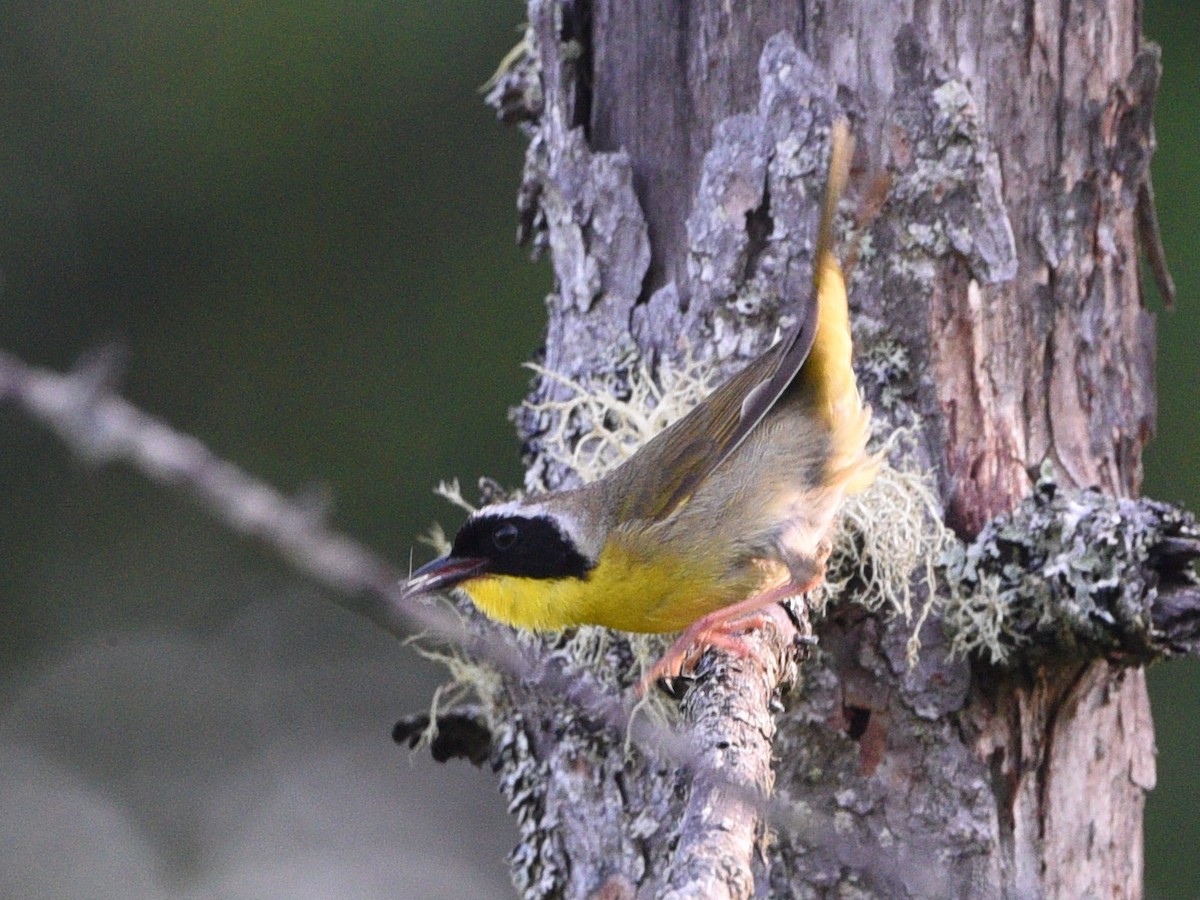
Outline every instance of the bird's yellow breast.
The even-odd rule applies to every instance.
[[[631,551],[628,540],[609,539],[596,565],[585,578],[542,579],[499,575],[484,576],[461,585],[478,608],[490,617],[523,628],[551,630],[585,624],[594,624],[625,631],[660,633],[678,631],[705,614],[742,598],[754,583],[744,574],[714,572],[701,561],[689,563],[657,546],[650,554]]]

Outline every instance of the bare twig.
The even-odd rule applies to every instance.
[[[1148,170],[1139,188],[1137,200],[1137,222],[1139,237],[1157,288],[1168,310],[1174,310],[1177,295],[1175,282],[1170,273],[1163,244],[1152,183]]]
[[[478,616],[468,615],[431,599],[401,596],[401,573],[355,541],[329,528],[317,508],[286,496],[213,453],[199,441],[146,414],[112,392],[110,367],[95,364],[96,357],[65,375],[27,365],[14,356],[0,350],[0,399],[11,399],[57,432],[72,449],[91,462],[124,461],[158,482],[188,491],[229,527],[270,544],[302,573],[333,590],[338,604],[365,617],[395,637],[408,638],[414,631],[447,642],[531,685],[569,697],[584,710],[623,734],[632,724],[623,703],[580,673],[572,672],[569,680],[540,664],[533,649],[516,640],[512,632]]]
[[[632,708],[586,672],[547,664],[534,645],[518,640],[512,631],[479,616],[432,601],[401,596],[401,573],[356,542],[327,527],[319,511],[286,496],[213,453],[198,440],[175,430],[112,393],[112,370],[99,355],[67,375],[27,365],[13,355],[0,351],[0,399],[10,399],[57,432],[71,448],[91,462],[125,461],[157,482],[187,490],[225,524],[276,549],[301,572],[333,590],[341,606],[365,617],[389,633],[402,638],[417,630],[454,646],[510,675],[529,689],[571,704],[591,719],[602,723],[622,741],[628,736],[646,755],[693,772],[705,771],[704,748],[688,731],[674,731],[644,716],[632,716]],[[718,789],[753,813],[763,810],[763,795],[724,772],[709,772],[709,790]],[[769,742],[764,742],[758,766],[769,771]]]

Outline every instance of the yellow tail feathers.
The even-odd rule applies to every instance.
[[[869,486],[880,464],[879,458],[866,454],[866,443],[870,433],[870,409],[862,403],[852,365],[853,350],[845,278],[833,250],[833,224],[835,212],[847,179],[853,146],[847,123],[840,119],[832,128],[829,183],[817,241],[817,251],[814,261],[814,285],[817,295],[818,321],[812,349],[799,376],[814,403],[816,414],[822,417],[830,431],[831,446],[825,474],[830,484],[841,484],[847,493],[857,493]]]

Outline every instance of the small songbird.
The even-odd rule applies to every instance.
[[[814,284],[793,331],[604,477],[581,488],[486,506],[472,514],[456,535],[450,553],[416,570],[404,587],[406,595],[459,586],[488,617],[529,629],[555,629],[589,623],[632,632],[684,632],[642,683],[679,672],[711,644],[737,649],[736,634],[754,625],[766,605],[813,589],[823,577],[835,517],[843,497],[868,487],[879,464],[866,450],[871,412],[862,403],[851,364],[852,347],[844,276],[832,249],[833,218],[847,175],[853,146],[844,120],[833,125],[829,177],[814,261]]]

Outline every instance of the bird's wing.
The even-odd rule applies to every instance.
[[[845,288],[832,248],[832,219],[846,181],[852,149],[848,128],[844,120],[835,122],[831,139],[830,175],[814,259],[814,283],[800,311],[798,324],[785,339],[750,363],[683,418],[655,438],[611,475],[622,501],[617,513],[619,519],[664,520],[687,502],[701,483],[734,452],[768,413],[800,372],[812,349],[822,302],[838,302],[830,294],[840,291],[840,303],[845,306]]]

